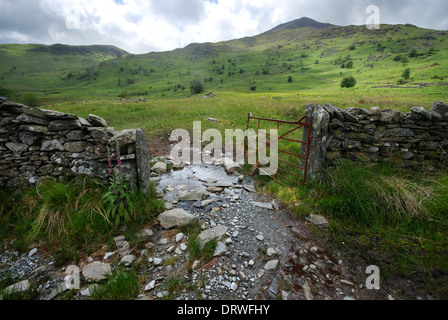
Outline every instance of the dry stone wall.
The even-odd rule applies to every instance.
[[[48,177],[86,175],[97,179],[105,183],[110,175],[109,162],[114,168],[119,161],[123,170],[118,165],[117,169],[130,181],[133,190],[139,188],[146,191],[149,186],[150,158],[143,131],[139,129],[126,130],[118,132],[108,126],[105,120],[95,115],[90,115],[85,119],[72,114],[43,109],[33,108],[20,104],[0,101],[0,185],[14,187],[25,184],[37,184]]]
[[[393,161],[405,167],[425,167],[430,169],[438,167],[443,161],[448,159],[448,106],[441,102],[435,102],[432,108],[428,110],[422,107],[413,107],[410,112],[404,113],[394,110],[375,107],[369,109],[359,108],[348,108],[343,110],[330,104],[323,105],[313,104],[306,107],[306,113],[313,118],[312,143],[310,152],[309,169],[311,177],[315,177],[324,166],[337,163],[342,159],[377,161]]]

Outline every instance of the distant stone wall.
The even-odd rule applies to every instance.
[[[109,176],[108,159],[108,153],[113,167],[117,164],[117,144],[124,174],[129,180],[133,189],[139,188],[145,191],[149,187],[150,159],[143,131],[139,129],[134,129],[117,132],[108,127],[105,120],[92,114],[86,119],[70,114],[43,109],[31,108],[21,104],[0,101],[0,185],[11,187],[26,184],[34,185],[49,177],[86,175],[106,182]]]
[[[337,163],[342,159],[359,159],[371,161],[393,161],[405,167],[419,167],[434,168],[439,166],[442,158],[447,159],[448,151],[448,105],[436,101],[430,111],[421,107],[412,107],[411,112],[405,113],[389,109],[382,109],[375,107],[370,109],[354,108],[341,109],[329,104],[322,105],[312,104],[306,107],[306,114],[313,117],[313,128],[312,133],[313,139],[310,152],[309,169],[311,177],[315,177],[320,170],[327,164],[331,165]]]

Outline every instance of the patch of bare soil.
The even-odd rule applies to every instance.
[[[147,137],[147,141],[149,152],[151,157],[158,157],[162,156],[169,155],[171,151],[170,140],[169,142],[170,134],[171,133],[165,132],[164,133],[156,136]]]

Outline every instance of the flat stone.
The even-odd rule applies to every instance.
[[[24,280],[22,281],[9,286],[5,289],[3,291],[4,293],[8,293],[8,294],[16,292],[23,292],[29,290],[30,286],[29,282],[28,280]]]
[[[37,117],[32,116],[27,114],[21,114],[15,119],[18,121],[25,123],[31,123],[45,126],[49,124],[49,121],[48,120]]]
[[[229,181],[220,181],[222,182],[208,183],[204,183],[204,186],[209,187],[213,187],[226,188],[235,187],[234,183]]]
[[[328,228],[329,226],[329,224],[327,220],[322,216],[314,214],[310,214],[306,219],[308,222],[314,223],[313,224],[323,228]]]
[[[201,206],[204,207],[213,203],[219,200],[215,198],[212,199],[204,200],[201,202]]]
[[[441,102],[435,102],[433,105],[432,109],[430,111],[437,113],[442,119],[440,120],[447,121],[448,119],[448,105],[445,104]],[[439,118],[438,116],[437,118]],[[434,115],[433,116],[434,118]]]
[[[269,270],[273,270],[277,268],[279,260],[271,260],[267,262],[264,267],[264,270],[268,271]]]
[[[110,264],[96,261],[87,265],[83,268],[82,272],[84,279],[88,282],[97,282],[103,280],[104,280],[108,277],[105,277],[111,273],[111,269]]]
[[[28,257],[32,257],[37,251],[39,249],[35,248],[33,249],[28,253]]]
[[[206,190],[207,192],[214,193],[219,193],[223,191],[224,189],[220,187],[212,186],[211,187],[207,187]]]
[[[78,141],[74,142],[69,142],[65,143],[63,149],[64,149],[69,152],[75,153],[79,153],[85,151],[89,145],[89,143],[85,141]]]
[[[104,257],[103,260],[107,260],[108,259],[116,253],[114,252],[107,252]]]
[[[88,118],[86,120],[94,127],[108,127],[107,123],[104,119],[100,117],[95,115],[89,114]]]
[[[206,191],[204,190],[184,190],[186,191],[181,191],[178,195],[178,200],[181,201],[199,201],[203,200],[206,196]]]
[[[166,210],[170,210],[174,208],[174,205],[173,204],[169,202],[165,202],[165,203],[164,205]]]
[[[18,128],[21,130],[33,132],[40,133],[45,133],[49,131],[48,127],[47,126],[35,125],[30,124],[28,125],[22,125]]]
[[[302,289],[303,289],[306,300],[313,300],[314,298],[312,293],[311,290],[310,286],[308,282],[306,282],[302,285]]]
[[[256,202],[252,202],[252,204],[258,207],[265,208],[263,209],[273,210],[273,208],[272,203],[268,203]]]
[[[153,280],[146,285],[144,290],[147,291],[149,291],[155,288],[155,284],[156,282],[157,281]]]
[[[200,262],[201,261],[197,260],[193,263],[192,267],[192,271],[193,270],[199,269],[197,268],[200,266]]]
[[[80,130],[73,130],[75,131],[71,131],[66,135],[67,139],[74,141],[76,141],[83,140],[84,136],[83,132]]]
[[[200,245],[200,249],[203,249],[206,244],[213,239],[220,239],[228,230],[229,229],[225,226],[219,225],[213,228],[209,229],[208,229],[202,232],[197,236],[197,240],[199,241]]]
[[[48,127],[49,131],[64,131],[81,129],[81,123],[77,120],[54,120],[56,121],[51,121]]]
[[[11,151],[16,152],[23,152],[27,150],[28,150],[28,145],[21,143],[9,142],[4,145]]]
[[[154,232],[150,229],[144,229],[144,230],[140,232],[135,234],[136,238],[140,241],[145,241],[149,240],[149,238],[153,236]]]
[[[122,264],[126,266],[130,266],[136,259],[136,256],[134,255],[127,255],[125,256],[121,259],[120,264]]]
[[[41,149],[39,150],[44,151],[64,151],[64,147],[62,145],[59,140],[55,139],[51,140],[46,140],[42,142]]]
[[[216,257],[220,256],[226,253],[227,252],[227,248],[225,244],[223,242],[219,241],[218,240],[214,253],[214,255],[212,256]]]
[[[192,214],[183,209],[178,208],[170,210],[164,212],[158,216],[158,220],[164,229],[176,228],[186,226],[194,223],[198,221],[198,218]]]
[[[178,233],[177,235],[176,233],[175,240],[177,242],[183,241],[181,240],[184,238],[184,234],[182,233]]]
[[[117,142],[120,148],[133,144],[135,144],[136,140],[136,130],[134,129],[126,129],[128,130],[123,130],[119,132],[115,133],[113,140]]]
[[[46,116],[48,118],[52,120],[77,120],[77,116],[75,115],[57,111],[45,109],[40,109]]]
[[[243,188],[247,191],[253,193],[257,192],[256,191],[255,187],[252,185],[243,185]]]
[[[269,256],[270,257],[278,254],[276,250],[272,248],[268,248],[266,253],[268,257]]]
[[[223,164],[225,169],[228,174],[231,174],[240,170],[241,168],[239,164],[228,158],[223,158]]]
[[[159,174],[163,174],[167,172],[167,164],[163,162],[158,162],[151,167],[151,171],[155,172]]]
[[[410,109],[412,110],[411,111],[418,114],[424,119],[429,121],[432,120],[432,116],[430,112],[424,108],[422,107],[414,107]]]

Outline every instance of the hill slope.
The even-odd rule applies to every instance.
[[[136,96],[143,95],[149,98],[183,98],[190,95],[189,86],[192,79],[201,81],[207,91],[250,92],[286,92],[315,93],[333,95],[345,92],[340,87],[341,78],[354,75],[358,81],[356,91],[360,96],[383,95],[409,95],[409,90],[414,89],[413,94],[424,95],[433,100],[446,98],[446,88],[443,84],[448,81],[448,32],[417,28],[411,25],[382,25],[380,30],[369,30],[364,26],[325,26],[319,23],[316,27],[309,27],[313,22],[307,19],[298,19],[257,36],[216,43],[191,44],[184,48],[168,52],[162,52],[139,55],[122,54],[100,51],[79,52],[77,48],[69,49],[73,52],[60,55],[48,52],[44,49],[36,49],[31,45],[0,45],[0,86],[16,90],[47,91],[46,100],[97,98],[116,99],[120,96]],[[402,86],[397,85],[405,68],[410,68],[410,79],[401,79]]]
[[[113,46],[72,46],[57,44],[51,46],[31,44],[22,45],[14,44],[7,44],[5,45],[0,45],[0,87],[7,88],[18,94],[21,92],[32,91],[42,92],[58,90],[61,83],[61,78],[65,77],[75,70],[80,70],[87,69],[109,60],[127,56],[127,52]]]

